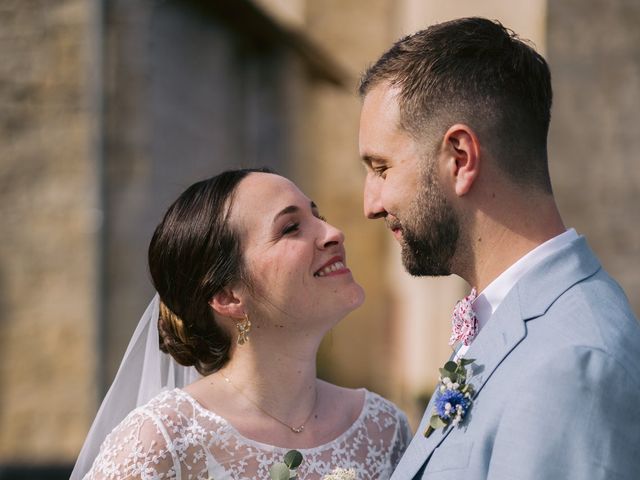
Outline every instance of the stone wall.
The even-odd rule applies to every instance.
[[[549,2],[548,23],[548,58],[550,62],[555,95],[550,134],[550,165],[554,189],[565,223],[585,235],[606,269],[624,288],[634,308],[636,315],[640,315],[640,276],[637,265],[640,258],[640,235],[638,207],[640,200],[640,169],[637,164],[640,147],[640,41],[640,3],[633,0],[591,1],[563,0]]]
[[[92,63],[90,30],[92,12],[85,0],[69,0],[62,2],[15,0],[0,3],[0,182],[0,374],[0,463],[26,461],[33,463],[71,461],[77,452],[78,442],[88,428],[96,398],[93,386],[95,362],[93,337],[96,229],[99,216],[96,209],[95,166],[92,162],[89,74]]]

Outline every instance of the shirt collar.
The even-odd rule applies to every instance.
[[[552,238],[530,251],[507,269],[489,284],[478,296],[472,305],[475,312],[478,323],[478,331],[480,331],[510,291],[525,273],[549,256],[571,242],[579,237],[574,228],[572,228]]]

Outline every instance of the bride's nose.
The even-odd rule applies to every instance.
[[[327,248],[333,245],[340,245],[344,243],[344,235],[342,231],[335,227],[327,223],[324,223],[324,230],[320,234],[317,239],[317,244],[318,248],[322,249]]]

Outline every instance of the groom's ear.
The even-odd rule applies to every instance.
[[[468,126],[464,124],[455,124],[448,129],[444,136],[443,143],[446,164],[445,165],[448,178],[452,181],[453,189],[457,196],[464,196],[470,191],[479,173],[480,163],[480,147],[478,139],[474,131]]]
[[[233,289],[229,288],[225,288],[213,296],[209,302],[209,304],[218,315],[230,318],[241,318],[245,315],[244,306],[239,294]]]

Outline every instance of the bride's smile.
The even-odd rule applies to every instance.
[[[244,260],[251,288],[262,297],[270,299],[268,303],[258,301],[257,311],[280,312],[280,317],[292,319],[310,335],[310,325],[318,325],[319,340],[327,330],[348,313],[362,304],[364,300],[364,292],[354,279],[347,265],[343,233],[325,220],[320,214],[318,207],[291,182],[287,178],[265,173],[253,173],[242,180],[236,191],[230,213],[230,222],[239,231],[244,250]]]
[[[335,257],[330,260],[317,271],[314,274],[315,277],[320,277],[340,275],[350,273],[350,271],[343,262],[342,257]]]

